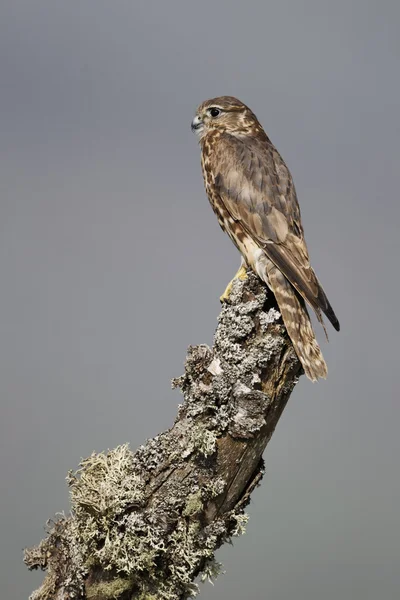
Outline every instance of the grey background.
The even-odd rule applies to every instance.
[[[398,235],[399,109],[399,4],[396,0],[218,1],[62,1],[2,0],[0,7],[0,192],[1,202],[0,269],[1,279],[0,324],[1,478],[0,595],[3,600],[23,600],[41,580],[41,574],[29,574],[20,561],[22,548],[41,541],[45,520],[69,506],[64,474],[86,455],[129,441],[133,449],[172,423],[181,396],[170,388],[170,379],[181,374],[188,344],[211,343],[219,307],[218,298],[240,261],[228,238],[223,236],[206,199],[201,178],[198,146],[189,126],[197,104],[214,95],[234,94],[250,105],[285,158],[294,175],[313,264],[340,319],[343,330],[327,345],[319,334],[330,372],[328,381],[313,385],[301,378],[267,452],[267,474],[251,505],[248,534],[217,554],[228,573],[202,589],[202,599],[391,600],[400,596],[400,529],[398,345],[399,333]]]

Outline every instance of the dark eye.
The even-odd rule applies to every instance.
[[[210,114],[213,118],[218,117],[221,111],[217,108],[210,108]]]

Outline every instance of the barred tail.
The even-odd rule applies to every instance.
[[[264,275],[262,278],[269,286],[273,292],[277,301],[282,318],[297,355],[303,366],[306,375],[311,381],[316,381],[320,378],[326,378],[328,370],[314,333],[309,315],[304,300],[285,277],[275,266],[272,262],[268,260],[264,262]]]

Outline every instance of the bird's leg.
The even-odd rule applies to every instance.
[[[237,272],[233,278],[229,283],[226,288],[224,292],[220,297],[220,301],[223,302],[227,302],[229,299],[232,289],[233,283],[235,279],[245,280],[247,278],[246,267],[246,262],[242,258],[241,264]]]

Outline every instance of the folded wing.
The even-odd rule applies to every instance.
[[[215,169],[215,185],[222,202],[233,218],[237,220],[263,251],[314,310],[318,318],[322,323],[322,310],[337,331],[340,327],[338,320],[311,266],[302,226],[300,211],[292,178],[289,171],[280,155],[264,133],[260,132],[258,136],[241,136],[223,134],[215,151],[214,161]]]

